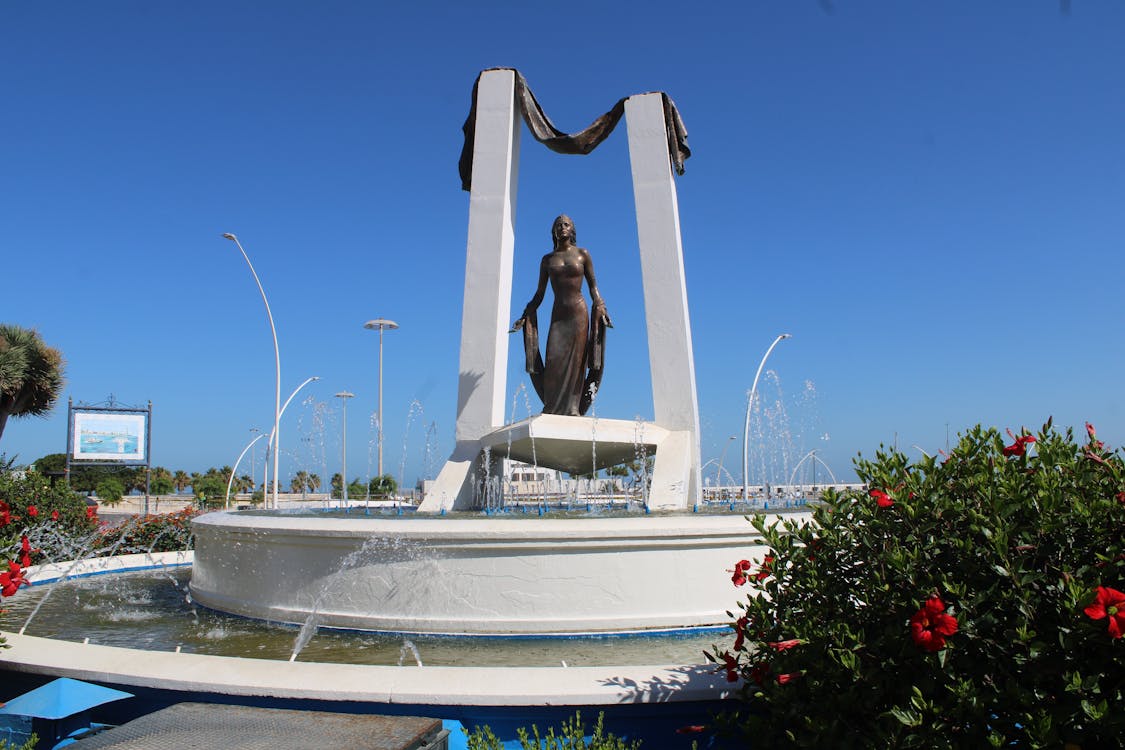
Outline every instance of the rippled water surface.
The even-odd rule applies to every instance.
[[[101,576],[24,589],[17,595],[5,600],[4,628],[18,632],[40,599],[51,594],[27,629],[25,634],[79,642],[88,637],[91,643],[170,652],[180,647],[183,652],[282,660],[290,658],[299,629],[295,626],[266,623],[215,612],[191,603],[187,594],[190,567],[171,570]],[[378,665],[417,664],[407,641],[412,643],[424,665],[487,666],[566,666],[704,663],[703,651],[715,644],[725,648],[731,640],[731,630],[715,630],[674,635],[583,638],[466,638],[390,635],[343,631],[320,630],[302,650],[297,660]]]

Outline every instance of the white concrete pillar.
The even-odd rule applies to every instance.
[[[480,438],[503,424],[504,414],[514,247],[514,230],[521,121],[515,102],[515,71],[499,70],[482,72],[478,85],[462,319],[455,448],[420,508],[428,513],[467,506],[471,500],[472,476],[480,450]]]
[[[503,423],[509,334],[514,245],[514,229],[521,120],[515,105],[514,70],[496,70],[483,72],[478,85],[476,122],[470,202],[460,358],[456,441],[477,440]]]
[[[655,423],[670,430],[689,432],[690,474],[683,489],[685,499],[701,499],[699,417],[676,189],[670,161],[662,97],[658,92],[630,97],[626,102],[625,109],[642,272]]]

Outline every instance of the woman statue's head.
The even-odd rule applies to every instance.
[[[572,221],[567,215],[563,214],[557,217],[554,222],[552,228],[552,238],[556,246],[562,238],[567,238],[572,243],[576,242],[576,232]]]

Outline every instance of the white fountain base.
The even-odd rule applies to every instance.
[[[276,622],[302,623],[315,613],[318,625],[388,632],[479,635],[568,635],[663,631],[723,625],[737,596],[727,571],[738,559],[757,559],[765,552],[742,515],[656,515],[616,518],[349,518],[211,513],[193,521],[197,544],[190,592],[197,603],[222,611]]]

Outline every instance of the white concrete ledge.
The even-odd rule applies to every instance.
[[[731,697],[735,688],[710,666],[624,666],[563,668],[503,667],[400,667],[294,662],[138,650],[68,642],[3,633],[11,648],[0,652],[0,669],[128,686],[225,695],[370,703],[375,711],[378,705],[456,706],[573,706],[709,701]]]
[[[33,566],[27,568],[27,578],[34,585],[53,583],[60,580],[107,574],[156,569],[190,566],[194,559],[194,551],[140,553],[108,557],[92,558]]]

